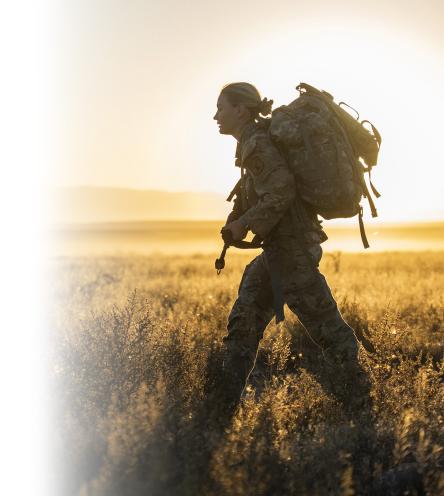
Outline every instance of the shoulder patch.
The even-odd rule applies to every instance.
[[[243,164],[245,161],[251,154],[254,150],[256,146],[256,139],[253,135],[252,137],[248,139],[242,147],[241,154],[241,160]]]
[[[248,168],[254,176],[258,176],[262,173],[264,169],[264,165],[263,162],[259,159],[257,159],[253,161],[253,162],[249,168]]]

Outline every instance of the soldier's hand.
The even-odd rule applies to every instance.
[[[224,230],[230,230],[234,241],[238,241],[243,240],[246,236],[248,232],[248,230],[240,220],[236,220],[232,222],[231,222],[224,227]]]
[[[240,215],[233,211],[231,211],[226,220],[224,228],[226,226],[238,218]]]

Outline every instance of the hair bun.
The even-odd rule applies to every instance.
[[[264,116],[271,114],[273,102],[273,100],[268,100],[267,98],[263,98],[259,105],[259,113]]]

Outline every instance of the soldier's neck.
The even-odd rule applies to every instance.
[[[240,143],[242,136],[243,135],[245,130],[249,128],[250,128],[251,125],[255,124],[255,121],[253,120],[247,120],[243,125],[239,127],[239,129],[234,132],[233,135],[236,140]]]

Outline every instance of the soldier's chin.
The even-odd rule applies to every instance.
[[[219,133],[222,134],[229,134],[221,125],[219,128]]]

